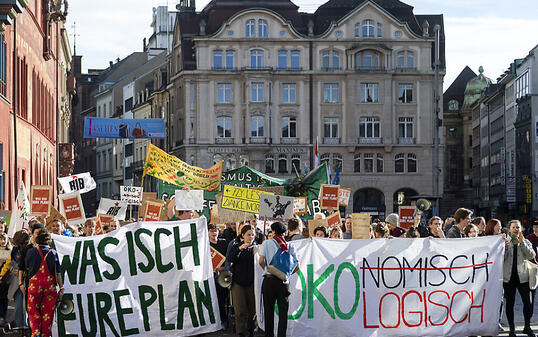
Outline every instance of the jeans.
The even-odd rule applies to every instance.
[[[262,290],[264,310],[265,330],[265,337],[274,337],[274,324],[275,302],[277,303],[278,311],[278,337],[285,337],[286,335],[289,301],[288,297],[290,294],[288,284],[283,283],[283,281],[273,276],[265,276],[262,285]]]
[[[27,315],[25,305],[25,297],[23,293],[18,288],[14,295],[15,309],[15,316],[14,327],[26,327],[27,325]]]

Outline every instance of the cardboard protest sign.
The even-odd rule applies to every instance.
[[[10,223],[11,211],[7,210],[0,210],[0,219],[4,221],[8,227]]]
[[[352,213],[352,239],[370,239],[370,227],[371,229],[370,220],[371,216],[366,213]]]
[[[245,188],[227,185],[225,185],[223,189],[223,195],[221,207],[223,208],[252,213],[259,214],[260,198],[261,193],[273,194],[269,192],[262,192],[262,191]]]
[[[46,227],[53,221],[55,220],[59,220],[63,223],[67,222],[64,216],[53,206],[51,206],[51,210],[49,216],[45,219],[45,223]]]
[[[48,185],[31,185],[30,204],[30,215],[38,216],[42,215],[46,216],[49,214],[52,201],[52,186]]]
[[[348,205],[349,200],[351,192],[351,189],[347,188],[341,188],[340,186],[338,193],[338,198],[339,206],[342,206],[347,207]]]
[[[307,197],[295,197],[294,200],[294,211],[293,209],[294,214],[300,215],[305,214],[308,212],[307,207]]]
[[[139,217],[143,217],[143,216],[145,213],[146,201],[149,200],[157,200],[157,193],[155,192],[142,192],[142,199],[141,204],[139,208]]]
[[[299,262],[299,271],[289,278],[290,295],[287,337],[342,336],[368,337],[373,336],[493,336],[498,334],[499,310],[502,301],[504,253],[504,240],[500,235],[458,240],[418,238],[414,239],[338,240],[318,239],[292,241]],[[255,263],[254,294],[260,294],[264,270]],[[264,329],[263,301],[256,295],[256,309],[259,328]],[[311,282],[317,287],[312,298]],[[256,262],[259,256],[254,256]]]
[[[105,198],[101,198],[98,209],[98,213],[114,216],[115,219],[121,220],[125,220],[126,213],[127,207],[127,203],[122,201]]]
[[[226,258],[226,257],[217,251],[217,250],[210,246],[210,253],[212,261],[213,270],[214,272],[225,262]]]
[[[399,206],[399,226],[403,228],[408,229],[414,226],[415,222],[414,215],[415,217],[416,207],[414,206]]]
[[[337,211],[330,215],[326,218],[327,222],[329,228],[332,228],[336,226],[342,227],[342,223],[339,211]]]
[[[145,212],[143,216],[143,220],[146,221],[160,221],[161,217],[161,214],[164,206],[164,202],[163,201],[155,200],[147,200],[146,203]]]
[[[96,183],[89,172],[81,173],[82,174],[73,175],[65,177],[59,177],[58,180],[65,194],[73,193],[74,192],[78,192],[81,194],[88,192],[96,188]]]
[[[68,316],[58,312],[55,336],[86,336],[88,329],[101,329],[100,336],[141,336],[154,337],[203,335],[222,329],[211,260],[206,219],[202,218],[177,222],[134,223],[123,226],[112,232],[103,235],[74,238],[52,235],[64,274],[65,300],[74,301],[74,312]],[[98,315],[104,315],[106,322],[99,327]],[[83,261],[91,262],[91,266],[85,266]]]
[[[311,219],[313,220],[308,220],[308,229],[309,237],[314,237],[314,229],[318,227],[322,226],[328,229],[329,228],[327,219]]]
[[[149,144],[145,164],[144,175],[150,175],[171,184],[181,187],[187,187],[191,189],[214,190],[220,187],[223,165],[222,161],[207,169],[191,166],[174,156],[168,154],[154,145]]]
[[[222,195],[218,194],[216,197],[218,209],[218,219],[220,223],[227,223],[232,222],[247,221],[251,219],[255,218],[255,215],[251,213],[223,208],[221,207],[222,203]]]
[[[285,220],[293,218],[293,213],[294,197],[286,197],[278,195],[271,195],[263,193],[260,198],[259,214],[260,218],[275,219]]]
[[[128,186],[120,186],[120,200],[127,203],[129,205],[139,205],[141,200],[143,189],[142,187]]]
[[[104,234],[104,226],[109,224],[110,222],[114,220],[114,216],[112,215],[101,214],[97,214],[97,218],[96,222],[95,233],[97,235]]]
[[[79,192],[72,193],[59,195],[60,207],[62,214],[64,215],[67,222],[83,222],[85,219],[85,214],[82,201]]]
[[[204,199],[204,195],[203,190],[175,190],[175,206],[176,210],[199,210],[199,211],[203,210]]]
[[[271,192],[267,194],[271,194],[284,195],[285,193],[285,186],[260,186],[256,187],[252,187],[252,189],[253,189],[266,192]]]
[[[210,223],[215,224],[220,224],[222,223],[219,218],[218,213],[218,204],[217,206],[216,204],[212,206],[210,212]]]
[[[321,209],[330,209],[328,208],[337,209],[338,207],[338,195],[339,185],[322,184],[320,188],[319,197],[320,205]]]
[[[30,213],[30,205],[24,184],[22,181],[18,189],[17,196],[11,216],[8,231],[8,236],[12,238],[15,232],[22,229],[29,229],[28,224]]]

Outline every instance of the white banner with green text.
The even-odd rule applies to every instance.
[[[296,250],[301,270],[291,277],[287,337],[326,336],[445,336],[497,335],[502,293],[502,269],[504,261],[504,240],[500,235],[466,239],[410,239],[406,238],[384,239],[340,240],[315,238],[290,242]],[[255,274],[256,308],[260,327],[264,326],[263,304],[261,298],[262,269],[257,265]],[[275,332],[278,320],[275,314]]]
[[[171,222],[140,222],[127,225],[105,235],[73,238],[53,235],[54,244],[60,258],[65,287],[64,299],[73,301],[74,311],[65,315],[59,314],[54,334],[61,337],[90,336],[189,336],[220,330],[220,320],[210,255],[206,218],[202,217],[197,219]]]

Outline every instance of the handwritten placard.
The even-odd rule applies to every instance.
[[[370,215],[366,213],[352,213],[352,239],[370,239]]]
[[[331,208],[333,209],[337,209],[339,205],[338,202],[339,202],[338,195],[339,185],[322,184],[320,188],[319,198],[320,202],[320,207],[323,209],[327,209]]]
[[[30,215],[38,216],[42,215],[47,217],[49,215],[52,198],[52,186],[48,185],[31,185],[30,208]]]

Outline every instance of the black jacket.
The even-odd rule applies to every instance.
[[[241,251],[239,248],[243,243],[243,241],[239,241],[232,246],[227,256],[227,258],[232,265],[231,272],[232,270],[232,282],[244,286],[248,286],[253,284],[254,280],[254,254],[253,249],[255,244]]]

